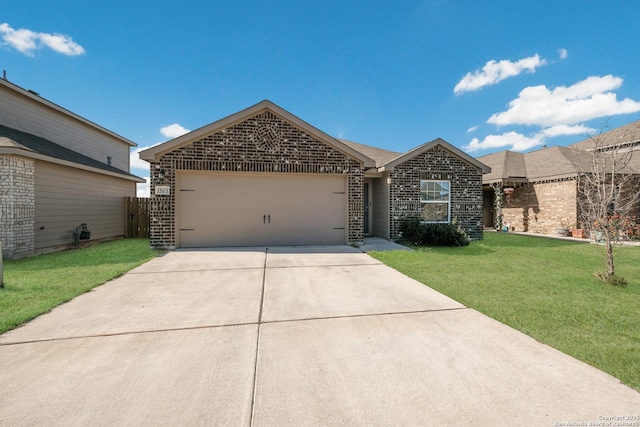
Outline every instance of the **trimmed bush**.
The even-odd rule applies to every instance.
[[[465,246],[469,245],[470,239],[455,218],[451,223],[425,223],[419,218],[405,218],[402,223],[400,229],[402,238],[400,240],[404,243],[416,246]]]

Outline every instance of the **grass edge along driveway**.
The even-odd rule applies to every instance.
[[[475,309],[536,339],[614,376],[640,392],[640,319],[638,315],[640,296],[640,247],[615,247],[616,273],[628,279],[628,287],[616,287],[605,285],[594,277],[592,273],[604,269],[603,248],[595,245],[539,237],[487,232],[483,241],[472,242],[469,247],[451,248],[416,248],[416,252],[370,252],[372,256],[380,261],[471,308]]]
[[[85,249],[78,249],[46,254],[34,257],[14,260],[4,260],[4,289],[0,289],[0,333],[10,330],[36,317],[73,298],[113,279],[159,255],[164,252],[150,249],[148,239],[121,239],[97,244]]]

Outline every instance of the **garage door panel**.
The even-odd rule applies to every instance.
[[[180,171],[178,186],[191,191],[180,191],[177,203],[178,231],[179,246],[184,247],[331,244],[342,244],[346,242],[346,176],[334,175],[280,174],[228,174],[186,171]]]

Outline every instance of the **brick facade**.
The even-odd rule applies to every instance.
[[[503,225],[508,225],[510,231],[539,233],[544,234],[553,234],[555,230],[564,224],[573,227],[580,221],[580,207],[578,203],[579,195],[577,191],[577,184],[575,178],[556,181],[529,183],[521,186],[516,186],[512,194],[504,197],[503,216]],[[640,201],[635,209],[630,216],[640,216]]]
[[[423,205],[420,201],[420,180],[450,180],[451,218],[456,218],[471,239],[482,239],[483,223],[482,171],[466,161],[452,154],[439,145],[430,150],[396,166],[390,176],[390,236],[392,240],[397,238],[403,218],[420,216]]]
[[[175,212],[176,206],[176,170],[277,173],[348,174],[348,242],[361,242],[363,238],[363,165],[357,161],[309,135],[273,113],[267,111],[165,154],[156,162],[151,162],[151,246],[158,248],[176,248]],[[154,188],[158,185],[169,185],[170,195],[156,197]]]
[[[556,228],[560,227],[563,222],[572,226],[576,224],[578,214],[576,180],[571,180],[531,183],[515,188],[512,194],[504,197],[503,216],[503,225],[509,225],[511,231],[541,233],[553,233]]]
[[[0,237],[2,244],[2,258],[13,258],[33,255],[35,242],[34,228],[35,216],[35,182],[34,175],[35,169],[34,160],[15,156],[0,156]]]

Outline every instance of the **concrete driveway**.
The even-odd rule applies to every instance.
[[[605,421],[603,417],[640,415],[640,394],[610,376],[511,329],[424,286],[348,246],[329,247],[229,249],[170,252],[62,306],[20,328],[0,336],[0,425],[181,425],[282,426],[321,425],[521,425],[552,426]]]

